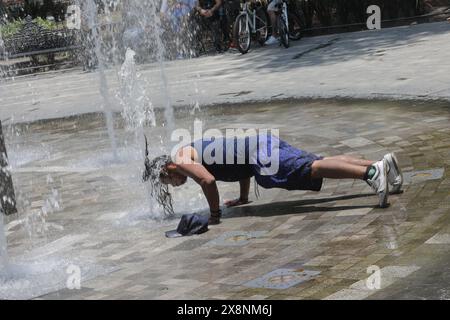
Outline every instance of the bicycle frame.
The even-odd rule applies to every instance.
[[[233,26],[233,35],[237,45],[238,50],[243,54],[247,53],[250,47],[252,40],[256,40],[262,46],[266,42],[268,33],[268,27],[267,14],[257,1],[255,4],[253,1],[249,3],[245,1],[242,5],[242,9],[236,19]]]
[[[248,2],[244,2],[242,10],[240,14],[245,14],[246,16],[246,24],[247,22],[250,27],[250,30],[252,34],[254,34],[259,30],[256,30],[256,19],[258,18],[256,13],[256,9],[251,10],[250,11]]]

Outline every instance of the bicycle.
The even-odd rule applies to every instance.
[[[249,4],[248,2],[244,2],[242,11],[236,18],[233,28],[233,36],[238,50],[243,54],[247,53],[250,47],[252,35],[262,47],[268,38],[268,19],[266,11],[260,1],[253,1]]]

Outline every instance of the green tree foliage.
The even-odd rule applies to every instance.
[[[24,24],[24,20],[20,19],[12,21],[0,25],[0,30],[3,38],[7,38],[13,36],[21,30]],[[36,17],[33,21],[45,29],[50,30],[54,30],[58,28],[58,24],[53,21],[49,21],[44,19],[40,17]]]
[[[15,20],[15,21],[0,25],[0,30],[3,38],[7,38],[12,36],[21,30],[23,24],[22,20]]]

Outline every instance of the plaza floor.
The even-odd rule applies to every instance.
[[[313,299],[450,298],[447,273],[450,260],[450,110],[447,102],[336,100],[294,100],[269,103],[238,104],[197,110],[193,116],[188,108],[177,112],[176,127],[191,129],[195,118],[202,120],[207,128],[279,128],[281,137],[292,145],[325,156],[341,154],[358,155],[368,159],[378,159],[388,152],[396,152],[405,175],[404,193],[389,197],[390,206],[384,210],[377,207],[377,198],[363,181],[326,179],[321,193],[260,189],[261,198],[254,197],[252,185],[250,204],[237,208],[225,209],[222,223],[201,235],[172,239],[165,238],[164,231],[175,228],[182,213],[195,212],[207,213],[207,205],[198,187],[191,181],[185,186],[173,190],[176,218],[162,219],[148,199],[146,186],[140,180],[142,165],[142,139],[125,130],[120,121],[115,122],[118,145],[117,159],[113,158],[103,117],[96,113],[57,120],[47,120],[4,127],[20,208],[19,215],[5,218],[9,255],[14,262],[36,259],[40,261],[64,261],[62,265],[50,268],[50,272],[65,273],[61,266],[73,265],[81,267],[81,289],[67,289],[65,276],[51,288],[29,297],[42,299]],[[238,196],[238,184],[219,183],[221,200]],[[372,270],[380,270],[380,288],[367,282]],[[161,146],[157,138],[151,140],[151,154],[160,155]],[[164,133],[163,127],[144,130],[152,138]]]

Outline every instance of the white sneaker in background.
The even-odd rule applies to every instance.
[[[271,36],[266,40],[265,45],[271,45],[279,43],[279,40],[273,36]]]

